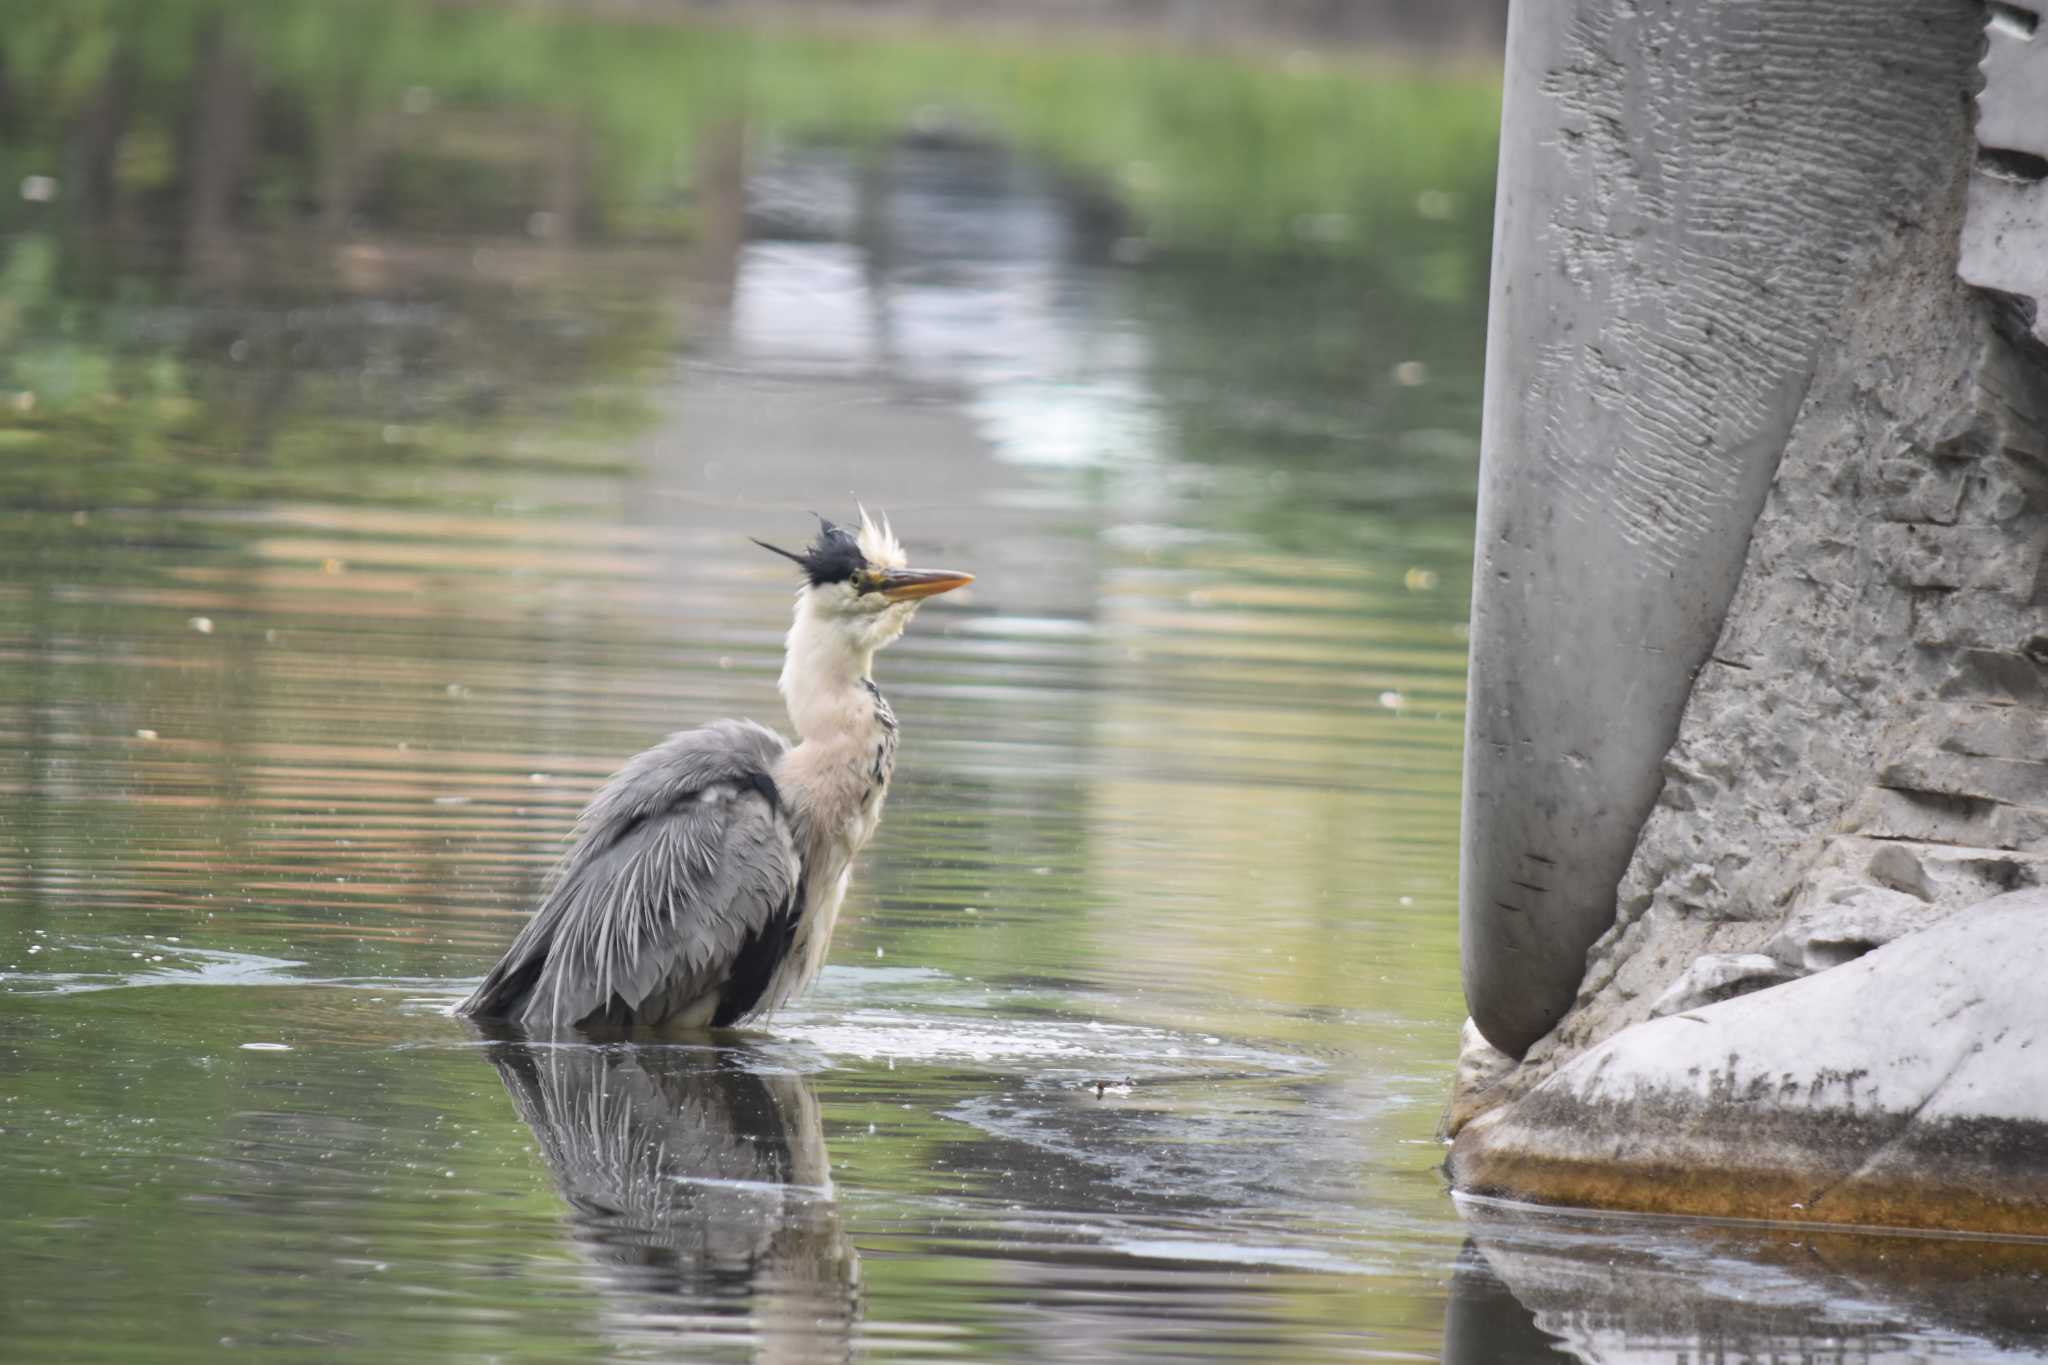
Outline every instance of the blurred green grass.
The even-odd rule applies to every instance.
[[[757,137],[884,139],[902,130],[919,110],[939,107],[1023,148],[1101,177],[1135,214],[1142,229],[1164,245],[1370,254],[1390,241],[1485,237],[1498,115],[1497,72],[1413,67],[1367,53],[1280,56],[1146,48],[1130,42],[1064,46],[997,37],[848,34],[597,21],[511,8],[421,6],[402,0],[69,0],[0,0],[0,49],[10,93],[4,154],[16,176],[53,173],[65,138],[113,70],[124,71],[132,128],[124,169],[144,187],[169,175],[198,55],[214,32],[225,32],[262,77],[268,116],[292,115],[315,146],[342,136],[351,124],[426,91],[439,107],[540,110],[584,121],[599,150],[602,202],[621,225],[682,202],[694,177],[692,158],[706,127],[741,116]],[[266,166],[278,181],[256,198],[285,210],[313,196],[304,163]],[[1434,190],[1466,203],[1454,227],[1416,213],[1416,198]]]

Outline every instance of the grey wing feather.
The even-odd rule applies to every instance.
[[[779,735],[751,722],[725,721],[675,735],[632,759],[597,793],[578,821],[570,847],[541,905],[504,957],[459,1012],[514,1019],[532,1028],[565,1028],[598,1013],[651,1023],[719,985],[750,940],[793,912],[800,870],[789,820],[779,806],[770,774],[787,747]]]

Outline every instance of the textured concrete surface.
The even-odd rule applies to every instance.
[[[1964,230],[1960,272],[1968,282],[2021,298],[2032,311],[2034,337],[2048,343],[2048,33],[2041,30],[2048,6],[2043,0],[2002,0],[1987,6],[1982,89],[1977,98],[1977,153],[1969,193],[1969,211]]]
[[[2048,412],[2048,370],[2033,342],[2007,334],[1999,306],[1953,277],[1964,178],[1959,171],[1945,193],[1915,207],[1845,302],[1838,339],[1821,361],[1753,538],[1743,581],[1663,767],[1664,783],[1619,890],[1616,925],[1594,946],[1573,1012],[1529,1052],[1521,1089],[1556,1063],[1649,1016],[1652,1006],[1700,956],[1767,951],[1802,970],[1819,970],[1989,895],[2043,881],[2048,870],[2048,616],[2041,607],[2041,551],[2048,538],[2040,474]],[[1961,117],[1947,131],[1951,146],[1966,148]]]
[[[1910,158],[1941,171],[1886,198],[1837,207],[1872,230],[1826,266],[1843,282],[1805,376],[1723,620],[1690,687],[1611,903],[1613,922],[1586,953],[1569,1010],[1508,1069],[1470,1042],[1448,1118],[1456,1180],[1522,1197],[1639,1208],[2048,1232],[2048,1084],[2013,1028],[2042,968],[2048,918],[2010,915],[2005,893],[2048,886],[2048,360],[2030,299],[1972,285],[1967,256],[1986,182],[2033,163],[1987,155],[1977,136],[2048,138],[2009,80],[1969,103],[1982,7],[1917,0],[1897,12],[1925,41]],[[1479,1023],[1489,990],[1511,993],[1534,954],[1472,907],[1490,875],[1528,850],[1510,837],[1571,803],[1570,789],[1511,821],[1467,821],[1498,847],[1467,851],[1467,987]],[[1514,644],[1567,673],[1549,688],[1563,713],[1668,681],[1613,639],[1579,636],[1562,660],[1495,620],[1484,647]],[[1474,793],[1486,801],[1529,790],[1541,763],[1500,766],[1479,735],[1505,713],[1495,692],[1481,705],[1482,631],[1475,617]],[[2041,69],[2023,18],[2033,10],[1993,5],[1987,72]],[[1825,4],[1755,12],[1807,45],[1828,44]],[[1610,607],[1619,599],[1555,555],[1520,568]],[[1538,900],[1502,919],[1559,930],[1558,959],[1587,918]],[[1909,1047],[1956,1060],[1955,1074],[1869,1087],[1887,1067],[1906,1077]],[[1631,189],[1607,184],[1596,197],[1611,235],[1632,231]],[[1668,416],[1688,413],[1682,395],[1647,386],[1637,397]],[[1599,86],[1616,78],[1578,64],[1560,78]],[[1945,1012],[1917,1013],[1936,985],[1952,989]],[[1930,977],[1929,944],[1948,954],[1952,978]],[[1587,318],[1563,312],[1556,333],[1582,339]],[[1625,460],[1602,471],[1627,505]],[[1920,975],[1872,963],[1922,962]]]
[[[1958,161],[1965,85],[1978,46],[1981,14],[1963,0],[1920,0],[1889,7],[1881,24],[1842,0],[1725,0],[1685,5],[1576,0],[1516,7],[1510,23],[1472,627],[1461,908],[1466,992],[1473,1017],[1494,1046],[1519,1056],[1571,1006],[1590,946],[1614,920],[1615,888],[1666,774],[1659,767],[1735,591],[1751,529],[1848,296],[1873,258],[1952,180]],[[1966,564],[1979,585],[2010,570],[1966,537],[1896,546],[1906,565]],[[1928,487],[1901,487],[1901,500],[1962,499],[1960,470],[1941,470]]]
[[[1687,1011],[1795,979],[1797,973],[1775,957],[1762,953],[1709,954],[1696,959],[1650,1006],[1650,1017],[1658,1018]]]
[[[1845,303],[1838,339],[1821,362],[1753,539],[1743,581],[1710,664],[1698,678],[1657,799],[1620,892],[1617,925],[1595,945],[1575,1008],[1513,1071],[1453,1104],[1465,1116],[1516,1099],[1572,1057],[1648,1017],[1702,960],[1763,953],[1801,974],[1827,970],[2002,892],[2048,882],[2048,630],[2038,552],[2048,534],[2042,473],[2048,434],[2048,356],[2011,330],[1999,304],[1953,278],[1963,193],[1960,171],[1945,193],[1907,217]],[[1940,541],[1953,551],[1942,568],[1897,546]]]
[[[1467,1123],[1454,1144],[1450,1167],[1459,1189],[1557,1203],[1639,1211],[2034,1234],[2048,1233],[2048,1016],[2040,1007],[2040,983],[2048,977],[2048,890],[2036,888],[1989,900],[1842,965],[1807,978],[1630,1028],[1567,1064],[1512,1106],[1494,1109]]]

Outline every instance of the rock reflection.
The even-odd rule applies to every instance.
[[[488,1049],[521,1117],[529,1124],[569,1209],[572,1244],[594,1271],[604,1295],[603,1331],[631,1354],[745,1342],[760,1361],[836,1361],[848,1358],[858,1306],[858,1258],[844,1234],[832,1189],[818,1103],[807,1081],[739,1049],[698,1045],[606,1045],[539,1041],[498,1034]]]
[[[1444,1365],[1521,1365],[1538,1362],[1561,1362],[1571,1359],[1554,1337],[1540,1329],[1533,1314],[1498,1277],[1475,1240],[1468,1238],[1454,1266],[1446,1309],[1443,1346]]]
[[[1575,1359],[1594,1365],[1641,1362],[1768,1361],[1781,1365],[1916,1365],[1920,1362],[2040,1360],[2048,1349],[2048,1304],[2039,1292],[2048,1271],[2048,1243],[1824,1230],[1810,1227],[1698,1223],[1671,1219],[1583,1214],[1460,1200],[1471,1234],[1452,1279],[1446,1318],[1444,1359],[1448,1365]]]

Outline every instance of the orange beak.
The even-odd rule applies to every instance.
[[[972,574],[948,570],[893,570],[883,573],[879,590],[884,597],[893,602],[914,601],[951,591],[975,581]]]

